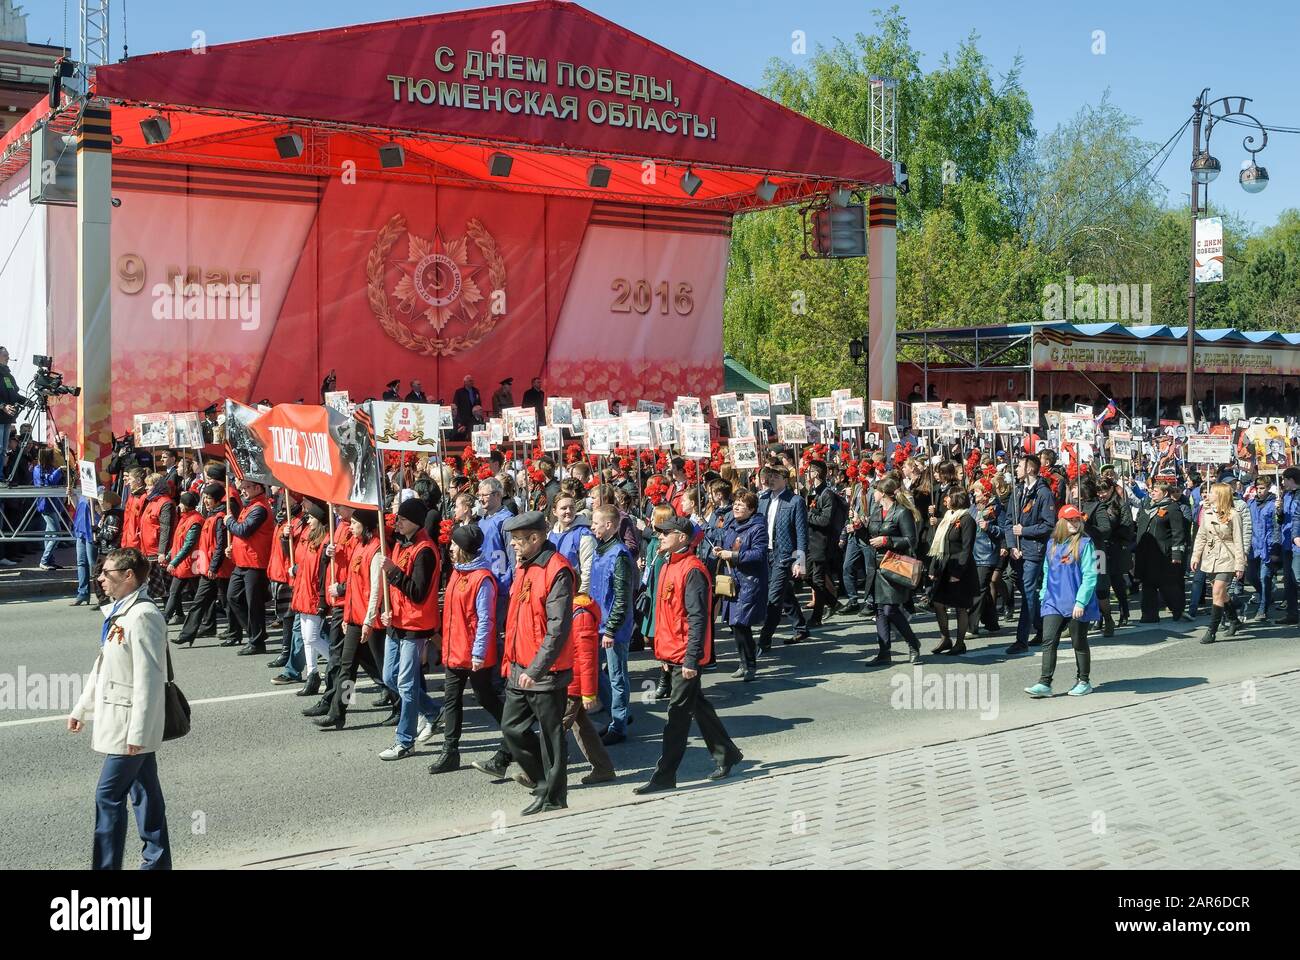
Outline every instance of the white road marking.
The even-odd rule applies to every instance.
[[[243,700],[297,693],[297,687],[261,692],[188,701],[192,706]],[[0,728],[46,722],[63,721],[67,719],[67,712],[54,715],[0,722]]]

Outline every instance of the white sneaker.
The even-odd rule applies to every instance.
[[[396,743],[379,754],[380,759],[387,761],[402,759],[410,755],[413,750]]]
[[[436,723],[431,721],[427,718],[421,717],[419,721],[415,741],[418,744],[426,744],[435,737]]]

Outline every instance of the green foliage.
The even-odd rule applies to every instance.
[[[1134,136],[1137,123],[1106,96],[1040,139],[1034,130],[1031,105],[1020,81],[1020,59],[999,76],[972,35],[928,73],[923,71],[905,19],[896,6],[876,13],[876,30],[817,50],[802,65],[773,60],[764,74],[764,94],[855,140],[868,141],[869,77],[890,77],[898,81],[898,155],[909,167],[911,193],[899,198],[897,295],[899,329],[991,325],[1042,319],[1044,287],[1073,275],[1079,282],[1151,285],[1153,324],[1186,324],[1190,217],[1185,207],[1171,206],[1155,177],[1162,160],[1185,164],[1187,133],[1157,158],[1158,145]],[[868,330],[868,261],[805,260],[799,211],[783,209],[745,215],[735,222],[724,311],[724,348],[760,376],[776,381],[798,377],[803,400],[863,378],[848,358],[847,342]],[[1300,330],[1300,211],[1287,211],[1274,226],[1256,234],[1236,218],[1225,216],[1226,282],[1198,286],[1198,325]],[[944,183],[944,167],[957,172],[957,182]]]

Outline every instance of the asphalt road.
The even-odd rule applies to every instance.
[[[383,763],[376,755],[391,742],[391,729],[376,725],[387,711],[354,710],[344,731],[320,731],[298,713],[310,701],[271,685],[265,657],[242,657],[204,640],[193,648],[173,649],[176,677],[194,708],[192,733],[160,750],[160,769],[177,867],[272,864],[279,858],[360,845],[469,833],[514,820],[530,798],[521,786],[495,782],[468,767],[469,761],[490,754],[499,739],[489,717],[475,706],[467,710],[462,771],[431,778],[426,772],[438,740],[401,762]],[[772,771],[962,739],[1133,703],[1210,683],[1244,680],[1294,669],[1300,659],[1300,632],[1293,627],[1250,626],[1234,641],[1207,646],[1194,642],[1199,623],[1126,628],[1109,640],[1094,638],[1093,696],[1033,701],[1020,692],[1038,677],[1039,656],[1003,657],[1009,631],[972,641],[972,653],[959,661],[929,656],[918,675],[898,650],[890,668],[866,668],[864,660],[874,652],[874,628],[859,616],[832,621],[803,646],[776,646],[753,685],[730,680],[735,658],[725,633],[719,645],[722,661],[706,678],[706,690],[744,754],[746,772]],[[24,709],[8,702],[0,712],[0,868],[79,868],[88,866],[94,789],[101,763],[86,734],[67,734],[63,709]],[[0,605],[0,676],[86,673],[95,658],[100,618],[60,598]],[[593,809],[625,802],[657,759],[665,705],[635,699],[630,741],[611,749],[621,776],[612,783],[587,788],[576,784],[587,768],[572,745],[570,808]],[[680,784],[703,778],[713,767],[703,748],[692,746],[679,774]],[[632,655],[634,690],[649,682],[655,666],[645,653]],[[1062,692],[1073,684],[1073,654],[1062,651],[1055,688]],[[933,618],[923,613],[913,621],[927,650],[937,642]],[[946,677],[948,695],[929,697],[925,677]],[[363,708],[374,697],[363,684],[357,699]],[[957,682],[972,695],[966,703],[955,699]],[[134,834],[128,834],[128,865],[134,854]]]

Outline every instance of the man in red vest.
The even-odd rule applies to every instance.
[[[275,524],[271,515],[271,505],[263,484],[249,480],[239,482],[239,490],[244,505],[236,518],[234,498],[230,497],[225,524],[229,538],[228,551],[234,563],[227,595],[232,637],[221,646],[241,645],[245,636],[248,641],[239,655],[266,653],[266,604],[268,592],[267,568],[270,558]]]
[[[204,519],[201,524],[199,541],[191,560],[192,567],[200,577],[192,605],[180,633],[174,643],[192,645],[198,636],[216,636],[216,616],[220,597],[225,595],[234,564],[226,554],[226,541],[224,487],[218,483],[208,483],[203,490],[202,504]]]
[[[501,724],[507,749],[523,771],[522,783],[535,782],[534,801],[521,812],[526,816],[567,808],[567,740],[563,725],[568,688],[572,679],[573,654],[570,640],[576,579],[572,567],[547,539],[548,527],[543,513],[530,510],[506,521],[501,529],[511,537],[518,564],[510,592],[504,643],[504,659],[508,682]],[[535,720],[540,727],[540,737],[531,729]]]
[[[702,692],[699,670],[712,662],[712,593],[707,568],[691,549],[695,525],[686,517],[671,516],[655,526],[661,537],[659,550],[668,556],[658,575],[656,594],[654,652],[657,659],[671,666],[671,689],[661,757],[650,781],[634,789],[637,795],[676,788],[676,773],[684,754],[693,717],[717,766],[708,780],[724,780],[743,757]]]

